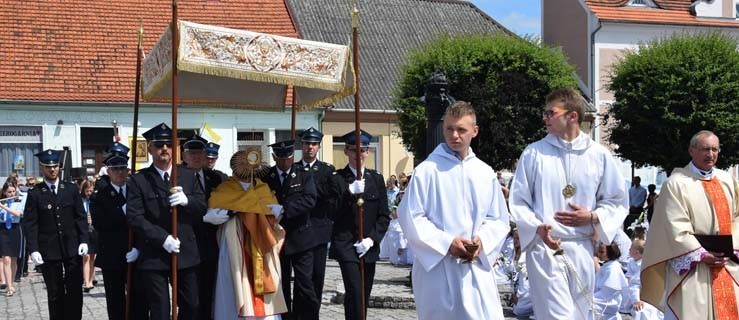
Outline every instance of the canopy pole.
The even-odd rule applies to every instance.
[[[173,0],[172,5],[172,23],[171,27],[172,33],[172,58],[171,62],[172,66],[172,144],[171,174],[170,181],[172,187],[177,186],[177,164],[179,143],[178,136],[178,121],[177,123],[178,105],[177,101],[178,93],[178,71],[177,67],[179,42],[178,27],[178,19],[177,15],[178,9],[177,0]],[[172,251],[171,260],[172,310],[172,320],[177,320],[178,302],[178,262],[176,253]],[[173,238],[177,239],[178,229],[178,211],[175,205],[171,210],[172,228],[171,233]]]
[[[357,180],[362,180],[361,153],[361,135],[360,102],[359,58],[358,28],[359,26],[359,11],[357,5],[357,0],[353,0],[352,19],[353,65],[354,70],[355,84],[354,104],[355,114],[355,129],[356,137],[355,148],[356,162]],[[365,274],[364,257],[360,257],[359,260],[360,275],[361,279],[360,286],[362,306],[361,319],[366,319],[365,286]],[[357,199],[358,231],[358,241],[362,241],[364,237],[363,230],[363,203],[362,194],[358,194]]]
[[[143,25],[141,17],[138,33],[137,60],[134,107],[133,128],[133,133],[131,151],[132,149],[131,170],[132,174],[136,172],[136,158],[137,150],[138,120],[141,85],[141,68],[143,49]],[[132,276],[133,262],[127,264],[126,277],[125,320],[131,320],[131,310]],[[129,224],[128,229],[128,251],[131,251],[133,247],[133,238],[134,236],[132,227]]]

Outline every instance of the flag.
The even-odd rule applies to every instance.
[[[200,131],[200,136],[202,137],[210,142],[220,143],[221,138],[222,139],[220,135],[219,135],[205,122],[201,128]]]

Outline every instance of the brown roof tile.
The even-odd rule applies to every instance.
[[[600,20],[607,21],[650,24],[665,24],[718,27],[730,27],[739,28],[739,21],[732,19],[723,19],[701,18],[694,16],[687,10],[669,10],[652,8],[634,7],[614,7],[590,5],[590,9]]]
[[[652,24],[666,24],[723,27],[739,27],[739,23],[735,20],[731,19],[723,19],[701,18],[694,16],[690,11],[690,7],[694,0],[652,0],[659,8],[652,8],[625,6],[630,0],[585,0],[586,4],[590,9],[600,20],[607,21]]]
[[[0,0],[0,99],[9,100],[128,102],[133,101],[136,63],[137,33],[140,17],[144,23],[144,51],[148,52],[166,28],[171,18],[171,1],[155,0],[95,0],[42,1],[34,0]],[[179,0],[178,19],[201,23],[294,37],[298,35],[283,0],[206,0]]]

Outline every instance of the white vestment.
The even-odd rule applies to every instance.
[[[602,320],[618,320],[622,319],[618,311],[623,297],[621,291],[627,287],[627,281],[625,277],[620,264],[618,260],[607,261],[596,273],[595,278],[595,284],[594,301],[597,314],[602,315]]]
[[[494,170],[475,156],[470,148],[467,158],[461,160],[444,144],[440,144],[428,158],[415,169],[398,211],[400,224],[410,247],[415,255],[412,274],[412,280],[418,319],[503,319],[502,308],[492,269],[503,241],[510,229],[505,201]],[[463,263],[447,253],[454,237],[471,239],[478,235],[483,245],[475,263]]]
[[[525,254],[522,254],[519,259],[517,267],[519,271],[516,276],[516,280],[514,285],[517,302],[513,305],[512,310],[515,315],[519,317],[527,317],[533,315],[533,305],[530,298],[530,287],[525,266]]]
[[[617,231],[622,225],[628,211],[628,198],[625,184],[611,153],[581,131],[572,142],[567,142],[551,134],[527,147],[519,160],[509,196],[511,215],[518,226],[521,247],[527,254],[526,260],[535,314],[542,319],[587,319],[591,317],[594,273],[592,236],[595,231],[603,243],[611,243]],[[572,210],[570,203],[578,205],[598,215],[599,223],[595,225],[565,226],[554,220],[555,211]],[[561,248],[565,250],[563,256],[554,256],[554,251],[547,247],[535,232],[542,223],[552,225],[552,237],[562,239]],[[569,181],[577,190],[571,198],[565,198],[562,191]],[[573,270],[566,268],[564,258]]]
[[[495,265],[494,266],[495,277],[498,284],[509,284],[513,285],[517,271],[516,267],[517,263],[515,260],[515,253],[514,240],[512,235],[509,235],[504,242]]]

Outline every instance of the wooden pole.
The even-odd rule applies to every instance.
[[[140,92],[140,85],[141,68],[143,49],[142,45],[143,37],[143,30],[142,19],[140,19],[140,27],[138,31],[137,62],[134,107],[133,130],[132,145],[131,147],[132,151],[131,172],[136,173],[136,164],[138,125],[138,120]],[[126,280],[125,316],[125,319],[129,320],[131,319],[130,304],[131,300],[132,276],[133,263],[127,263]],[[128,251],[130,252],[133,247],[133,231],[130,225],[128,227]]]
[[[292,99],[291,97],[292,102],[291,123],[291,139],[295,140],[296,136],[296,116],[297,112],[296,103],[296,97],[295,86],[293,86]]]
[[[356,135],[355,150],[356,160],[357,180],[362,180],[361,151],[361,136],[360,113],[360,92],[359,69],[359,46],[358,41],[359,13],[356,0],[354,0],[352,12],[352,29],[354,73],[356,88],[354,96],[355,118],[355,131]],[[360,282],[362,306],[361,319],[366,319],[365,286],[365,278],[364,257],[359,257],[359,263],[361,282]],[[362,241],[364,237],[363,232],[363,201],[362,196],[360,193],[357,198],[358,230],[358,241]]]
[[[179,147],[177,119],[178,107],[177,101],[178,79],[177,64],[179,43],[177,10],[178,12],[177,0],[173,0],[172,7],[172,23],[171,27],[172,35],[172,58],[171,62],[172,66],[172,135],[171,176],[170,178],[171,186],[177,186],[177,171],[178,147]],[[178,290],[178,265],[177,254],[173,252],[171,258],[172,306],[172,320],[177,320]],[[177,239],[178,229],[178,211],[176,206],[171,208],[172,229],[171,232],[173,238]]]

